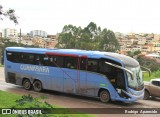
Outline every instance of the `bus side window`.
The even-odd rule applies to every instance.
[[[101,60],[99,63],[99,72],[106,75],[106,73],[110,73],[111,71],[111,66],[105,63],[105,61]]]
[[[56,67],[63,67],[63,57],[59,56],[50,56],[49,59],[49,66]]]
[[[64,67],[66,68],[73,69],[77,69],[77,58],[69,57],[65,57],[65,63]]]
[[[35,60],[34,58],[35,63],[34,61],[35,65],[49,66],[52,66],[50,59],[50,57],[46,56],[43,54],[35,54]]]
[[[95,59],[89,59],[88,62],[88,71],[90,71],[97,72],[98,68],[98,61]]]
[[[34,54],[26,53],[22,53],[21,56],[21,63],[28,64],[34,64]]]
[[[7,52],[7,60],[12,62],[19,63],[20,63],[20,59],[21,61],[20,57],[22,55],[18,52]]]
[[[57,56],[56,59],[55,63],[56,62],[58,66],[59,67],[63,67],[63,64],[64,58],[60,56]]]
[[[7,60],[12,62],[13,60],[13,52],[8,52],[6,53],[7,59]]]
[[[49,63],[48,66],[55,67],[57,65],[55,63],[57,62],[55,61],[53,56],[50,56],[48,62]]]
[[[41,55],[35,54],[35,65],[42,65],[46,66],[45,61],[44,62],[45,55]]]

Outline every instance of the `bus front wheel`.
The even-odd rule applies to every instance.
[[[103,89],[100,93],[100,98],[101,102],[102,102],[106,103],[110,101],[110,95],[108,91],[104,90]]]
[[[34,80],[33,87],[34,91],[38,92],[42,91],[42,85],[41,81],[37,80],[35,82]]]
[[[30,90],[32,86],[32,85],[29,79],[24,79],[23,83],[23,87],[27,90]]]

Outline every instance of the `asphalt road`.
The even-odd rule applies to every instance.
[[[61,106],[67,108],[107,108],[143,108],[141,109],[148,108],[160,108],[160,98],[152,98],[149,100],[141,100],[131,103],[115,102],[103,103],[98,100],[98,99],[72,95],[62,93],[51,91],[45,90],[42,92],[35,92],[31,90],[29,91],[25,90],[23,87],[7,83],[5,83],[4,78],[4,70],[1,66],[0,68],[0,90],[2,90],[18,94],[23,95],[31,94],[34,97],[45,95],[47,97],[46,101],[51,104]],[[108,114],[110,115],[102,114],[95,114],[95,116],[104,117],[108,117],[106,116],[113,117],[117,116],[122,117],[126,117],[130,116],[137,117],[159,117],[160,115],[160,114],[136,114],[138,115],[132,114]]]

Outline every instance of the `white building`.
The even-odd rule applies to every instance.
[[[34,31],[30,31],[30,34],[33,38],[34,36],[43,37],[47,37],[47,32],[40,30],[32,30]]]
[[[147,56],[160,59],[160,55],[155,53],[150,54],[146,55]]]
[[[16,29],[12,29],[6,28],[7,29],[3,29],[2,32],[2,37],[6,38],[13,37],[18,37],[18,33]]]

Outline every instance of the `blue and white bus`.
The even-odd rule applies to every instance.
[[[36,48],[14,47],[7,47],[4,54],[5,70],[5,81],[12,84],[21,85],[28,90],[32,88],[38,92],[44,89],[80,95],[99,98],[103,102],[107,102],[111,100],[114,101],[116,100],[126,102],[131,102],[135,101],[139,99],[143,99],[144,95],[144,86],[142,78],[142,72],[139,63],[134,59],[127,56],[115,53],[109,52],[91,51],[71,49],[54,49]]]

